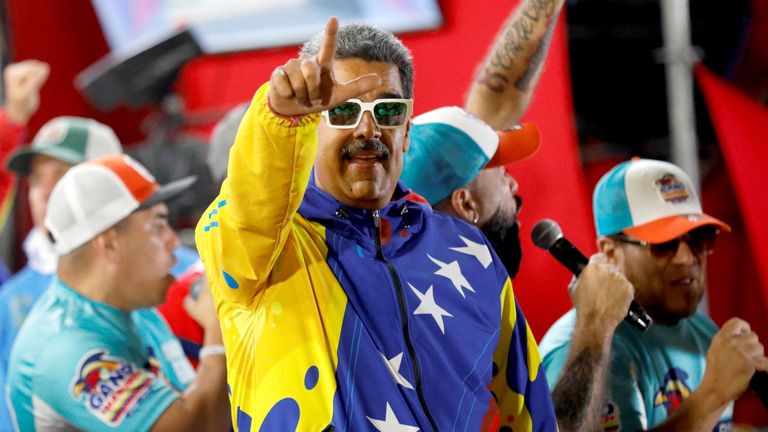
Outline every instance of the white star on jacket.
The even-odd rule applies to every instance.
[[[414,389],[413,385],[408,382],[402,375],[399,371],[401,364],[403,355],[403,352],[402,352],[390,359],[388,359],[383,353],[379,353],[384,360],[387,366],[387,368],[394,381],[399,384],[408,389]]]
[[[461,240],[465,243],[465,247],[453,247],[449,249],[475,257],[486,270],[492,262],[493,259],[489,249],[486,244],[478,243],[472,241],[462,236],[459,236]]]
[[[448,264],[436,259],[429,255],[427,255],[429,259],[439,266],[440,268],[434,272],[434,274],[448,278],[463,297],[466,298],[463,288],[465,288],[474,293],[475,291],[469,283],[462,273],[458,262],[455,260]]]
[[[379,432],[418,432],[420,428],[413,426],[401,424],[394,413],[389,403],[387,401],[385,420],[380,420],[365,416]]]
[[[431,284],[425,293],[422,293],[415,288],[412,284],[408,283],[409,286],[412,290],[419,298],[421,302],[414,312],[414,315],[425,314],[431,315],[437,324],[443,334],[445,334],[443,317],[445,316],[452,317],[454,316],[436,304],[433,293],[433,287]]]

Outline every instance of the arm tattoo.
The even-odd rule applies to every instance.
[[[589,348],[585,348],[567,366],[552,393],[553,402],[556,414],[561,431],[593,430],[596,425],[592,424],[596,419],[594,413],[590,412],[597,407],[590,407],[590,402],[595,396],[602,397],[602,389],[603,381],[602,372],[596,369],[597,364],[604,360],[593,354]],[[596,371],[599,376],[595,376]]]
[[[540,42],[536,50],[531,57],[528,65],[526,69],[520,77],[515,83],[515,87],[524,92],[530,91],[533,87],[534,79],[540,70],[547,53],[554,32],[556,21],[553,21],[550,25],[546,33]]]
[[[508,74],[513,70],[514,62],[526,49],[526,44],[531,41],[531,37],[537,24],[542,21],[550,20],[553,16],[555,4],[554,0],[528,0],[518,14],[514,15],[511,23],[507,25],[500,41],[494,46],[493,51],[485,66],[479,75],[477,81],[486,86],[493,92],[502,93],[507,87],[510,81]],[[526,85],[526,75],[533,69],[533,77],[546,52],[554,25],[554,21],[548,30],[544,40],[540,41],[538,47],[530,60],[531,64],[516,82],[516,86],[520,87],[519,81]],[[532,81],[529,77],[527,81]]]

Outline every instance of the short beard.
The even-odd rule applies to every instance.
[[[515,217],[511,217],[500,209],[498,209],[491,218],[481,229],[491,244],[509,274],[510,278],[514,279],[519,271],[522,259],[522,250],[519,235],[519,227]]]

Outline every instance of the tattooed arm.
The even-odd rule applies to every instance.
[[[611,355],[611,342],[616,328],[624,318],[634,294],[634,286],[611,264],[607,263],[602,255],[595,255],[577,280],[572,295],[577,315],[571,347],[560,378],[552,393],[553,401],[561,432],[599,430],[600,413],[605,399],[605,382]]]
[[[506,129],[518,123],[530,101],[533,89],[538,79],[552,36],[564,0],[523,0],[523,2],[508,19],[495,41],[494,46],[482,64],[468,94],[465,108],[496,129]]]

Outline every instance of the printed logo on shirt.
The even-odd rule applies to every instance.
[[[161,365],[159,359],[155,356],[154,351],[152,347],[147,347],[147,361],[144,365],[144,369],[150,372],[154,376],[159,378],[163,378],[162,373]]]
[[[664,200],[673,204],[678,204],[686,202],[689,200],[689,194],[684,184],[673,175],[671,174],[667,174],[655,182]]]
[[[676,368],[672,368],[664,375],[663,383],[661,387],[657,392],[654,398],[654,406],[657,407],[663,405],[669,415],[677,409],[682,403],[686,399],[690,396],[690,388],[686,382],[688,374],[680,369]]]
[[[620,415],[618,406],[611,400],[604,405],[601,420],[602,430],[606,432],[616,432],[620,430]]]
[[[108,350],[93,350],[84,355],[80,361],[71,385],[71,396],[77,401],[82,399],[87,410],[108,425],[115,426],[120,424],[124,418],[129,417],[148,393],[153,379],[151,375],[120,358],[109,356]]]

